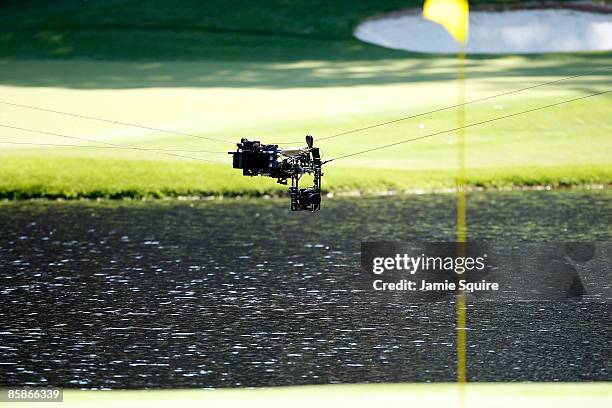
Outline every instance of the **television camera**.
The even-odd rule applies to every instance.
[[[269,144],[263,144],[259,141],[250,141],[244,137],[237,145],[237,151],[227,153],[233,155],[233,168],[242,169],[243,175],[252,177],[260,175],[277,179],[277,183],[285,185],[291,180],[290,193],[292,211],[316,211],[320,209],[321,197],[322,164],[319,149],[313,146],[314,140],[309,134],[306,138],[307,147],[297,148],[281,148],[277,145]],[[314,178],[312,187],[304,188],[299,188],[299,181],[304,174],[311,174]]]

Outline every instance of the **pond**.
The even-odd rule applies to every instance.
[[[453,194],[327,199],[319,213],[290,213],[286,200],[66,202],[0,202],[0,294],[0,386],[45,385],[81,388],[120,388],[235,387],[359,382],[454,381],[456,360],[455,301],[411,302],[361,289],[355,283],[360,274],[360,241],[365,240],[449,241],[455,237],[455,200]],[[469,302],[468,307],[468,379],[472,381],[555,381],[610,380],[611,302],[571,300],[543,302]],[[612,237],[612,190],[548,192],[486,192],[470,194],[468,202],[468,234],[470,239],[504,241],[607,241]]]

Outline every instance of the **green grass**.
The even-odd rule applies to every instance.
[[[391,56],[403,58],[403,53],[386,50],[354,41],[352,31],[358,22],[375,14],[411,7],[421,7],[422,0],[341,0],[337,1],[319,0],[186,0],[171,2],[160,0],[119,0],[91,1],[84,7],[82,0],[65,0],[50,2],[43,0],[5,0],[0,2],[3,12],[0,17],[2,55],[11,58],[81,58],[110,60],[182,60],[297,61],[308,59],[322,60],[375,59]],[[472,0],[471,4],[484,3],[517,3],[510,0]]]
[[[228,172],[219,166],[205,164],[173,163],[166,161],[161,164],[142,160],[93,159],[71,158],[10,157],[0,161],[0,172],[4,175],[0,187],[0,199],[21,199],[44,198],[52,199],[103,198],[147,198],[227,196],[274,196],[286,194],[286,187],[278,185],[271,179],[242,177],[240,172]],[[450,170],[403,170],[379,168],[369,169],[348,168],[330,169],[322,187],[325,192],[352,193],[356,191],[367,194],[383,191],[405,192],[430,191],[442,191],[454,188],[454,172]],[[534,186],[567,187],[581,185],[606,185],[612,178],[612,169],[608,166],[584,165],[571,167],[560,166],[509,168],[489,168],[467,171],[467,183],[474,187],[507,189],[519,186]],[[355,172],[362,174],[355,178]]]
[[[285,188],[265,178],[248,179],[232,168],[226,151],[234,148],[232,143],[245,136],[266,142],[301,141],[307,133],[322,137],[457,103],[455,57],[398,52],[368,45],[351,38],[352,29],[359,21],[371,15],[416,4],[404,1],[264,1],[202,2],[122,1],[89,2],[85,8],[81,1],[0,1],[0,100],[224,139],[222,143],[0,105],[0,123],[131,146],[155,149],[213,150],[221,153],[175,153],[214,162],[218,165],[143,151],[0,144],[0,198],[150,197],[281,194]],[[469,129],[467,133],[468,184],[486,188],[506,188],[529,185],[571,186],[612,184],[610,94]],[[456,135],[450,133],[331,163],[325,167],[324,189],[339,192],[358,190],[364,192],[447,189],[454,186],[456,163]],[[471,100],[612,65],[612,52],[475,57],[468,58],[466,100]],[[471,105],[466,110],[467,124],[612,88],[609,71]],[[451,110],[321,142],[324,159],[456,127],[456,112]],[[94,144],[0,127],[0,142]]]
[[[501,408],[515,408],[546,407],[565,408],[580,405],[596,408],[609,406],[612,399],[611,384],[603,382],[595,383],[473,383],[462,385],[445,383],[425,384],[346,384],[248,389],[186,390],[134,390],[94,391],[64,390],[64,402],[57,405],[72,407],[111,406],[116,407],[163,407],[171,405],[179,405],[183,407],[201,406],[212,407],[285,407],[289,405],[296,407],[336,407],[341,406],[364,407],[380,404],[388,406],[441,407],[464,407],[478,408],[495,406]],[[20,403],[14,406],[25,407],[37,407],[38,403]]]

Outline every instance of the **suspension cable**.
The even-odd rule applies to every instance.
[[[454,128],[421,136],[392,143],[344,155],[327,160],[326,163],[358,155],[399,145],[439,135],[456,131],[462,129],[476,126],[529,113],[557,106],[580,100],[602,95],[607,93],[612,92],[612,89],[595,93],[584,96],[566,100],[559,102],[534,108],[511,114],[476,122],[463,126]]]
[[[561,82],[589,75],[597,72],[611,70],[612,66],[606,66],[583,73],[570,76],[502,93],[481,98],[420,113],[364,127],[351,130],[320,138],[317,140],[322,141],[395,123],[440,112],[475,103],[525,91],[536,88]],[[45,108],[33,106],[0,100],[0,104],[16,107],[86,119],[132,127],[154,131],[190,137],[228,144],[234,143],[226,140],[165,129],[124,122],[97,117]],[[275,144],[286,144],[303,143],[299,141],[278,142]]]
[[[96,143],[116,148],[136,150],[139,151],[154,152],[160,154],[181,158],[183,158],[212,163],[219,163],[221,162],[177,154],[162,150],[145,148],[136,147],[107,142],[99,141],[91,139],[44,131],[25,128],[2,124],[0,124],[0,127],[35,133],[48,135],[71,139]]]
[[[226,140],[219,139],[182,132],[158,128],[154,127],[135,124],[113,120],[97,117],[73,113],[38,107],[21,104],[0,100],[0,104],[16,107],[40,111],[57,114],[74,117],[91,120],[121,125],[171,134],[203,139],[216,142],[233,144],[234,143]]]
[[[522,88],[465,102],[460,104],[452,105],[404,117],[367,126],[324,137],[317,138],[318,142],[325,140],[363,131],[411,119],[428,115],[435,113],[460,107],[508,95],[522,92],[536,88],[561,82],[589,75],[597,72],[611,70],[612,66],[606,66],[583,73],[574,75],[551,81],[545,82]],[[291,142],[283,142],[278,144],[300,143],[296,141]]]
[[[107,146],[85,145],[69,144],[47,143],[22,142],[10,141],[0,141],[0,144],[13,145],[45,146],[50,147],[63,147],[86,148],[116,149],[130,149],[130,147]],[[218,151],[196,150],[173,149],[151,148],[140,148],[144,150],[155,151],[177,152],[196,153],[203,153],[226,154],[226,151]]]

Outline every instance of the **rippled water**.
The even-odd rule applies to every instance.
[[[455,377],[455,306],[453,302],[408,303],[402,298],[357,289],[355,283],[359,274],[360,240],[452,240],[455,232],[453,195],[414,196],[327,200],[319,214],[291,214],[284,200],[253,200],[222,202],[29,202],[0,204],[1,303],[0,308],[0,385],[53,385],[84,388],[211,387],[394,381],[453,381]],[[468,376],[470,380],[525,380],[548,381],[611,380],[611,304],[574,301],[557,302],[473,303],[468,306]],[[470,238],[501,241],[610,240],[612,233],[612,191],[573,192],[473,193],[469,199],[468,229]]]

